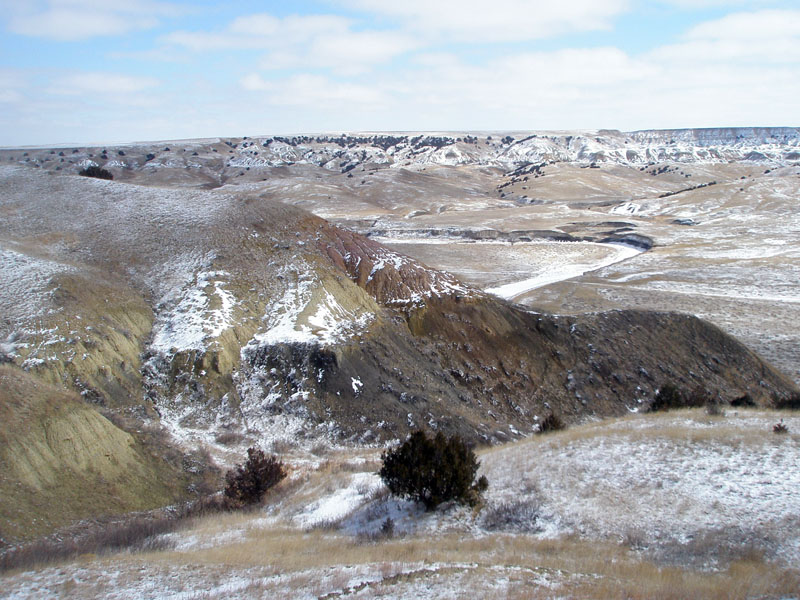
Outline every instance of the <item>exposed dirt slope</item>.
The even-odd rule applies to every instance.
[[[0,498],[0,540],[8,541],[44,533],[79,519],[162,506],[180,496],[184,477],[148,450],[130,434],[120,429],[77,396],[41,382],[16,367],[0,365]]]
[[[252,196],[143,187],[9,168],[2,243],[44,279],[31,303],[41,314],[33,324],[24,315],[4,328],[22,333],[12,360],[24,369],[83,393],[84,398],[111,407],[137,409],[144,419],[158,416],[188,447],[214,442],[220,433],[233,432],[264,438],[332,435],[366,441],[398,437],[419,426],[458,431],[471,438],[493,441],[535,429],[537,420],[552,410],[573,421],[589,415],[616,415],[647,403],[661,384],[670,381],[689,389],[702,386],[728,400],[748,393],[761,404],[792,389],[791,383],[736,341],[706,323],[687,316],[629,311],[566,318],[533,313],[485,294],[360,235],[333,226],[297,208]]]
[[[660,385],[669,381],[690,391],[701,386],[711,394],[729,400],[748,394],[764,405],[791,388],[791,383],[732,337],[700,319],[681,314],[621,311],[575,317],[560,317],[532,312],[464,287],[414,301],[398,302],[396,295],[413,298],[415,282],[424,281],[427,289],[438,286],[437,273],[409,260],[398,261],[398,268],[386,260],[384,247],[336,228],[325,228],[327,241],[321,243],[339,266],[387,306],[395,306],[394,319],[386,319],[359,340],[327,351],[297,345],[263,348],[255,363],[306,374],[291,391],[308,390],[315,414],[328,414],[351,435],[368,430],[368,438],[401,436],[418,426],[455,430],[467,436],[492,442],[535,429],[538,419],[553,411],[572,421],[589,415],[608,416],[646,407]]]

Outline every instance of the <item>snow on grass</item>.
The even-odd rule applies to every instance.
[[[212,516],[194,529],[163,537],[175,544],[174,552],[154,555],[126,555],[13,574],[3,577],[4,593],[9,598],[66,596],[112,598],[320,597],[328,594],[367,597],[463,597],[465,589],[477,597],[516,596],[533,588],[549,597],[606,576],[611,586],[617,577],[632,578],[641,560],[642,580],[630,579],[629,588],[654,584],[650,579],[665,564],[693,565],[723,585],[731,575],[723,561],[737,547],[766,553],[758,577],[779,577],[783,565],[796,565],[800,559],[800,414],[747,410],[712,418],[697,410],[603,421],[481,452],[482,471],[489,478],[486,505],[481,510],[446,505],[427,513],[420,505],[388,497],[377,474],[348,468],[297,473],[296,483],[256,514]],[[512,509],[502,527],[488,527],[487,514],[504,503]],[[782,416],[791,433],[777,437],[770,426]],[[389,518],[394,522],[394,539],[380,538],[381,525]],[[597,552],[609,552],[605,566],[620,560],[622,569],[604,568],[602,558],[593,562]],[[535,527],[517,515],[526,506]]]
[[[634,535],[646,547],[685,546],[702,537],[724,532],[728,542],[745,544],[752,540],[766,540],[767,549],[789,564],[800,562],[800,534],[796,528],[800,514],[800,472],[795,468],[800,456],[800,416],[785,416],[791,435],[782,437],[772,433],[772,425],[778,418],[775,413],[746,412],[720,419],[686,417],[686,413],[632,417],[611,424],[601,423],[585,427],[581,432],[566,432],[494,450],[483,456],[483,470],[491,484],[486,498],[491,502],[534,498],[538,503],[545,535],[577,534],[585,537],[618,540]]]
[[[486,288],[485,292],[507,299],[512,299],[533,290],[550,284],[580,276],[588,272],[593,271],[612,265],[641,254],[642,250],[622,244],[597,244],[612,251],[605,257],[591,261],[582,261],[565,264],[560,262],[555,264],[542,264],[538,275],[524,280],[496,287]]]
[[[293,520],[300,528],[306,528],[337,521],[348,516],[357,508],[362,505],[383,485],[376,475],[372,473],[357,473],[347,475],[343,473],[341,477],[347,484],[306,506]]]
[[[19,340],[22,335],[18,332],[11,332],[2,343],[0,341],[0,363],[6,361],[10,361],[17,356],[19,349],[26,348],[30,345]]]
[[[12,322],[21,323],[32,321],[49,313],[52,309],[50,301],[51,281],[54,276],[75,271],[73,267],[57,262],[35,257],[6,248],[0,248],[0,310],[5,318]]]
[[[639,215],[642,209],[641,204],[633,202],[626,202],[614,207],[610,210],[610,214],[633,215]]]

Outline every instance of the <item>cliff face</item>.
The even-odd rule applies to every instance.
[[[184,496],[190,479],[134,435],[119,428],[75,394],[41,382],[29,374],[3,364],[0,368],[0,493],[4,501],[0,504],[0,544],[43,534],[78,519],[97,518],[110,514],[160,507]]]

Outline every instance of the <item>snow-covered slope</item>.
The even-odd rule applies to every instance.
[[[777,435],[770,431],[779,415],[750,409],[712,418],[698,410],[654,415],[638,415],[588,425],[482,451],[480,472],[490,481],[483,505],[473,508],[444,504],[431,513],[410,501],[390,497],[376,472],[378,451],[334,452],[308,462],[295,462],[291,475],[258,511],[211,516],[193,521],[187,528],[154,539],[161,551],[96,558],[84,556],[69,563],[9,574],[2,580],[9,598],[61,596],[124,598],[262,598],[375,598],[463,597],[466,589],[471,598],[523,597],[564,598],[797,598],[800,553],[798,475],[793,466],[800,458],[800,416],[784,415],[789,434]]]

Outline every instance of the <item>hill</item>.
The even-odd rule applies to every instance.
[[[82,514],[78,496],[66,494],[62,519],[30,527],[38,512],[29,509],[32,491],[17,497],[0,530],[9,539],[37,533],[88,514],[145,508],[204,491],[216,475],[209,461],[231,464],[247,445],[311,447],[319,441],[373,445],[400,438],[418,427],[459,433],[476,443],[495,444],[536,432],[540,420],[554,411],[569,423],[643,410],[663,383],[729,401],[747,394],[763,407],[796,390],[792,381],[716,326],[693,316],[667,311],[616,310],[552,314],[539,308],[544,295],[521,307],[449,275],[404,254],[402,238],[452,237],[474,262],[480,238],[507,247],[535,249],[535,241],[558,239],[638,243],[651,257],[680,243],[665,244],[659,230],[634,231],[632,215],[614,222],[547,223],[547,227],[474,227],[474,221],[549,206],[518,202],[522,189],[542,170],[528,161],[545,147],[573,152],[575,144],[602,144],[608,162],[641,179],[656,178],[666,191],[679,190],[678,173],[654,176],[630,165],[647,158],[618,153],[624,145],[693,145],[689,162],[702,159],[700,150],[723,145],[718,161],[757,148],[768,160],[790,162],[795,129],[714,134],[707,132],[596,132],[594,143],[586,134],[530,135],[525,139],[429,136],[201,141],[100,149],[5,150],[0,171],[3,193],[0,199],[0,359],[5,377],[24,383],[4,404],[47,413],[59,405],[58,419],[95,423],[80,436],[80,459],[71,464],[76,491],[88,486],[100,455],[121,453],[132,491],[158,480],[151,494],[87,503]],[[9,428],[9,441],[58,454],[44,427],[22,432]],[[5,454],[8,490],[27,481],[27,458],[18,452]],[[608,183],[608,171],[567,163],[553,166],[586,178],[569,180],[588,185],[596,174]],[[76,171],[94,161],[115,173],[113,182],[75,176]],[[466,162],[457,167],[448,153],[464,148]],[[600,155],[583,153],[567,159],[599,161]],[[40,506],[59,501],[54,491]],[[319,217],[326,213],[349,230]],[[388,233],[390,248],[375,239]],[[519,188],[514,200],[500,196]],[[424,212],[408,218],[409,206]]]

